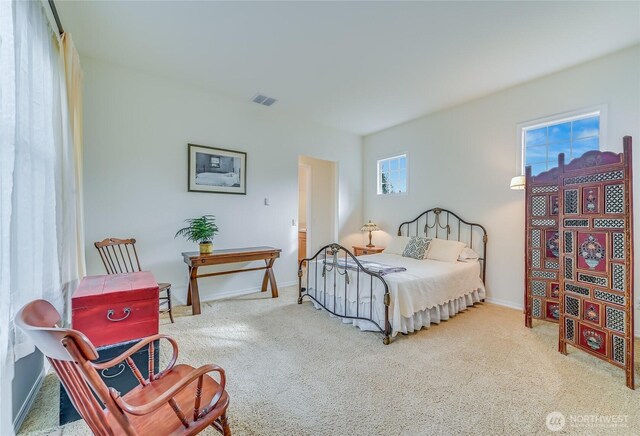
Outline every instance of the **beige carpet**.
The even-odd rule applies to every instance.
[[[181,306],[174,325],[162,321],[161,331],[175,337],[180,345],[180,361],[196,366],[213,361],[226,369],[231,403],[229,411],[232,432],[237,435],[320,435],[523,434],[549,434],[544,420],[549,412],[560,411],[568,420],[562,433],[599,434],[640,434],[640,392],[625,388],[623,371],[569,347],[569,356],[557,352],[557,325],[540,322],[531,330],[523,327],[523,315],[518,311],[490,304],[478,305],[447,322],[407,336],[400,336],[389,346],[383,346],[381,334],[362,332],[312,308],[309,302],[297,306],[295,288],[285,288],[278,299],[270,299],[267,294],[258,294],[204,305],[202,316],[192,316]],[[50,374],[21,430],[22,434],[89,434],[82,421],[61,428],[57,426],[58,383]],[[570,415],[627,415],[626,427],[589,427],[582,422],[579,427],[570,427]]]

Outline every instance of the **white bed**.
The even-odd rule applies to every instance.
[[[451,317],[485,298],[485,290],[481,277],[481,266],[478,261],[462,262],[446,262],[424,259],[419,260],[395,254],[382,253],[373,255],[357,257],[359,261],[372,261],[386,265],[404,267],[407,271],[390,273],[384,276],[390,294],[389,315],[392,336],[429,327],[431,323],[438,323]],[[346,269],[347,279],[344,268],[324,268],[324,260],[319,258],[309,263],[308,273],[309,283],[307,293],[315,299],[314,306],[319,309],[325,308],[331,312],[354,317],[366,317],[376,322],[378,326],[368,320],[343,318],[343,322],[352,324],[363,330],[378,331],[384,324],[385,307],[383,301],[385,291],[383,282],[379,279],[355,270]]]
[[[485,287],[488,232],[483,225],[465,220],[452,211],[436,207],[425,211],[412,220],[403,222],[398,227],[397,235],[388,242],[385,253],[356,257],[347,248],[335,243],[324,246],[314,255],[299,263],[299,305],[308,297],[315,308],[327,310],[331,314],[363,330],[383,332],[383,344],[389,344],[398,333],[409,333],[448,319],[485,298]]]
[[[231,172],[227,173],[212,173],[204,172],[196,175],[196,179],[195,183],[198,185],[217,186],[232,187],[240,184],[239,173],[235,173]]]

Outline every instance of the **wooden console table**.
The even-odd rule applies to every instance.
[[[248,271],[265,270],[261,291],[266,292],[267,288],[267,284],[270,284],[272,298],[278,298],[278,291],[275,276],[272,268],[276,259],[280,257],[281,249],[266,246],[254,247],[214,250],[212,254],[202,255],[198,252],[182,252],[184,262],[188,265],[190,279],[187,297],[187,305],[192,305],[192,311],[193,315],[197,315],[201,313],[200,299],[197,279],[202,278]],[[198,274],[198,267],[235,263],[255,261],[264,259],[266,266],[202,274]]]

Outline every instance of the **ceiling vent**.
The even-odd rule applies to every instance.
[[[270,106],[274,104],[277,100],[277,99],[263,95],[259,93],[257,93],[252,99],[253,102],[259,104],[266,106]]]

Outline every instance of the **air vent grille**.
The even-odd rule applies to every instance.
[[[256,93],[251,100],[252,102],[266,106],[270,106],[274,104],[277,100],[277,99],[263,95],[259,93]]]

